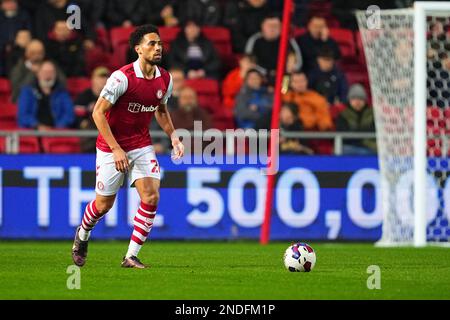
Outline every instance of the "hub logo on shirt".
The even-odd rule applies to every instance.
[[[148,106],[142,105],[139,103],[130,102],[127,110],[133,113],[146,112],[155,112],[158,108],[158,106],[152,106],[154,105]]]

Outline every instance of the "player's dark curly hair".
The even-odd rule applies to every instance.
[[[129,40],[129,44],[131,48],[133,48],[137,45],[139,45],[145,35],[149,33],[155,33],[159,35],[159,32],[157,27],[151,24],[145,24],[147,25],[142,25],[137,27],[132,33],[130,36]]]

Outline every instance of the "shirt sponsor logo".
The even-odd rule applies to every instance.
[[[154,105],[148,106],[142,105],[139,103],[130,102],[127,110],[133,113],[146,112],[153,112],[157,111],[158,107],[159,106],[152,106]]]

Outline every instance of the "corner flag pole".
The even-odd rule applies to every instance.
[[[290,27],[291,15],[293,7],[293,3],[292,0],[285,0],[284,5],[282,21],[282,27],[279,51],[278,52],[278,60],[276,73],[275,90],[274,100],[271,123],[271,130],[279,129],[279,115],[281,103],[281,98],[282,82],[285,70],[286,55],[290,32]],[[269,242],[270,228],[270,222],[273,204],[273,192],[276,175],[270,173],[270,167],[274,161],[279,161],[276,159],[272,159],[271,156],[278,153],[272,151],[280,146],[274,144],[276,143],[272,137],[269,143],[269,154],[267,167],[267,185],[264,218],[261,230],[260,239],[260,244],[266,244]]]

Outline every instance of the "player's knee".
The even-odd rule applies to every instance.
[[[99,202],[101,203],[96,203],[96,208],[100,215],[104,215],[105,214],[112,208],[113,204],[114,203],[104,202]]]
[[[159,201],[159,192],[153,192],[146,194],[141,200],[145,203],[151,205],[157,205]]]

